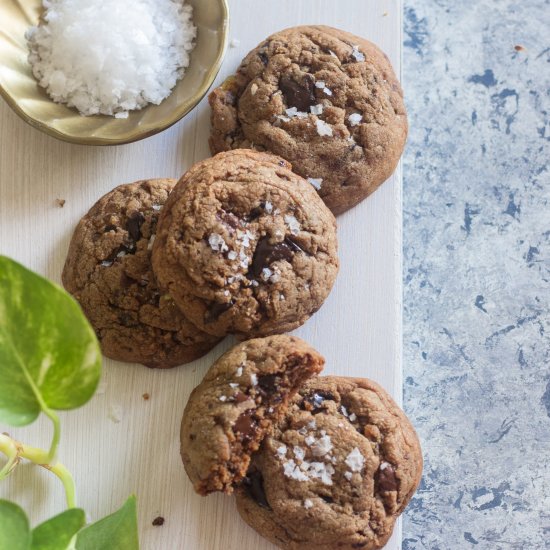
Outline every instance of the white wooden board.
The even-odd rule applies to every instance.
[[[100,390],[84,408],[62,415],[62,440],[59,457],[76,477],[79,503],[94,520],[116,509],[130,493],[137,493],[141,543],[143,550],[254,550],[274,548],[243,523],[238,515],[232,498],[217,495],[203,498],[194,494],[179,459],[179,426],[184,407],[192,388],[198,384],[210,364],[232,343],[229,338],[207,356],[191,365],[168,371],[156,371],[106,360]],[[100,148],[76,146],[57,141],[27,126],[0,101],[0,252],[59,282],[70,237],[77,221],[99,197],[119,184],[149,177],[178,177],[194,162],[209,156],[207,141],[209,130],[209,110],[205,99],[188,117],[161,135],[128,146]],[[372,377],[401,401],[401,180],[399,171],[366,202],[339,218],[341,271],[336,286],[323,308],[296,333],[314,345],[327,359],[326,373]],[[385,50],[399,75],[401,59],[401,0],[231,0],[231,38],[240,42],[229,49],[217,82],[232,73],[245,53],[273,31],[299,24],[330,24],[369,38]],[[22,504],[36,522],[65,508],[61,484],[45,471],[26,464],[0,486],[0,498],[10,498]],[[5,426],[0,427],[28,444],[47,446],[52,432],[48,420],[42,419],[30,427],[15,430]],[[117,424],[108,417],[111,406],[121,409],[121,420]],[[400,526],[386,548],[400,549]],[[160,514],[167,520],[163,527],[153,527],[150,522]],[[67,200],[63,209],[55,205],[56,198]],[[141,397],[144,392],[151,394],[147,402]]]

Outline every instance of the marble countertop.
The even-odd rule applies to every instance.
[[[550,180],[547,163],[550,157],[550,69],[550,2],[546,0],[415,0],[407,0],[405,9],[404,50],[404,84],[410,116],[411,132],[404,164],[404,283],[405,408],[419,431],[425,455],[424,477],[419,490],[408,509],[404,525],[404,550],[505,549],[550,549]]]

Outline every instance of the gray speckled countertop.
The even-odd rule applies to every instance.
[[[405,408],[418,429],[424,448],[425,468],[422,485],[406,513],[403,550],[506,549],[536,550],[550,548],[550,185],[548,166],[550,155],[550,0],[407,0],[405,10],[404,84],[410,114],[411,132],[404,164]]]

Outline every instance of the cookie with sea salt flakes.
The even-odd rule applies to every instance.
[[[217,336],[233,333],[242,338],[288,332],[298,327],[319,309],[333,286],[338,270],[336,226],[334,217],[310,185],[291,171],[289,164],[274,155],[249,150],[234,150],[197,163],[182,178],[172,192],[160,216],[157,235],[153,248],[153,267],[159,283],[169,292],[185,315],[202,330]]]
[[[344,31],[325,26],[300,26],[278,32],[269,37],[247,55],[236,73],[210,94],[209,101],[212,109],[210,146],[213,153],[238,148],[252,148],[277,154],[292,163],[294,171],[309,180],[332,211],[337,215],[354,206],[371,193],[394,172],[404,147],[408,129],[402,90],[386,55],[371,42]]]
[[[418,438],[408,419],[387,393],[375,383],[366,379],[327,376],[313,378],[306,383],[292,401],[284,418],[263,441],[260,451],[254,455],[248,472],[237,494],[238,510],[245,521],[262,535],[281,548],[294,550],[375,549],[383,547],[391,535],[396,518],[401,514],[419,484],[422,468],[422,457]]]
[[[298,338],[286,335],[277,335],[269,337],[249,340],[234,347],[216,361],[190,396],[183,415],[181,430],[181,455],[187,473],[197,492],[204,495],[214,491],[232,492],[235,485],[240,482],[247,471],[252,453],[257,450],[262,439],[284,412],[290,399],[309,377],[319,374],[325,361],[314,349]]]
[[[159,291],[151,266],[151,252],[159,214],[176,182],[170,179],[154,179],[119,186],[100,199],[80,221],[73,235],[62,276],[64,286],[77,299],[96,332],[104,354],[116,360],[141,363],[152,368],[168,368],[192,361],[205,354],[217,343],[218,339],[197,329],[179,310],[168,293]]]

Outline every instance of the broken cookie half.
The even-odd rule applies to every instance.
[[[186,470],[198,493],[204,495],[214,491],[235,492],[239,512],[244,520],[259,533],[281,548],[289,550],[375,550],[383,547],[391,536],[396,519],[403,511],[418,486],[422,471],[422,456],[418,437],[408,418],[383,388],[369,379],[319,375],[324,363],[323,358],[307,344],[295,337],[281,335],[246,341],[223,355],[211,368],[191,396],[184,413],[181,436],[181,453]]]
[[[201,383],[192,393],[185,409],[181,429],[181,455],[187,473],[197,493],[204,495],[217,491],[231,493],[235,487],[243,481],[249,468],[252,454],[258,450],[263,439],[270,433],[277,422],[284,417],[289,401],[306,382],[322,370],[324,363],[323,357],[305,342],[293,336],[278,335],[269,337],[249,340],[234,347],[217,360],[209,370]]]

